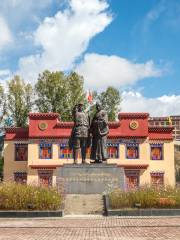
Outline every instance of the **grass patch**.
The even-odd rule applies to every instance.
[[[170,187],[162,188],[156,189],[158,188],[148,187],[141,187],[141,188],[128,191],[122,191],[119,189],[114,190],[110,193],[109,194],[109,199],[110,207],[113,209],[130,208],[134,208],[135,204],[139,203],[140,204],[140,208],[180,208],[180,187],[174,188]]]
[[[58,192],[56,188],[48,188],[37,186],[25,185],[14,183],[0,183],[0,210],[30,210],[28,209],[37,210],[55,210],[60,209],[62,202],[62,197],[60,193]]]

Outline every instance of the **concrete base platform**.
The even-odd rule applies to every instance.
[[[66,194],[103,194],[114,188],[118,187],[119,188],[124,189],[125,185],[125,178],[124,169],[119,167],[115,164],[83,164],[79,165],[73,164],[74,165],[66,164],[58,169],[57,184],[64,187],[64,190]]]

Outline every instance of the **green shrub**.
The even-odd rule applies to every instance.
[[[119,189],[117,189],[113,191],[109,194],[109,198],[110,206],[113,209],[128,208],[134,208],[136,203],[140,203],[140,207],[143,208],[179,208],[180,206],[180,188],[174,188],[170,187],[162,188],[157,189],[157,188],[150,187],[144,186],[146,187],[141,187],[141,188],[128,191],[122,191]]]
[[[14,183],[1,183],[0,186],[0,210],[26,210],[30,208],[34,210],[56,210],[60,208],[62,203],[62,197],[56,188],[48,188],[37,186],[25,185]]]

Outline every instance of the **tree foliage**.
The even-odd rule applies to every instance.
[[[15,76],[13,79],[8,82],[8,86],[7,103],[8,111],[11,116],[12,116],[14,123],[16,127],[23,127],[27,125],[27,121],[28,113],[32,110],[33,102],[32,100],[33,92],[32,86],[30,84],[26,84],[19,76]]]
[[[59,113],[62,121],[72,121],[72,110],[74,106],[80,102],[82,102],[87,106],[86,94],[84,90],[84,81],[83,77],[79,75],[75,72],[72,72],[66,75],[65,73],[60,71],[52,72],[47,70],[40,74],[36,83],[33,90],[31,85],[24,82],[19,76],[15,76],[13,79],[8,82],[8,89],[7,96],[4,95],[3,89],[0,85],[0,106],[4,108],[3,112],[8,112],[8,113],[13,119],[14,125],[18,127],[22,126],[26,126],[28,113],[32,110],[33,104],[38,112],[55,112]],[[104,109],[107,111],[109,120],[111,121],[116,120],[121,100],[120,92],[115,88],[110,86],[104,91],[98,94],[96,91],[92,92],[94,102],[100,101]],[[91,115],[95,114],[95,105],[91,110]],[[33,97],[35,92],[35,102],[32,101]],[[3,100],[7,98],[7,104],[5,100]],[[6,111],[6,105],[8,110]]]
[[[108,113],[108,117],[109,121],[113,121],[116,120],[117,114],[120,110],[120,106],[121,98],[119,90],[118,90],[115,88],[110,86],[110,87],[107,88],[106,91],[102,92],[99,94],[98,94],[97,98],[101,103],[103,107],[107,112]]]
[[[62,120],[64,121],[68,121],[72,119],[72,108],[73,108],[75,104],[79,103],[81,101],[85,101],[85,95],[83,87],[83,82],[84,84],[83,78],[77,74],[78,73],[73,72],[66,76],[63,72],[51,72],[47,70],[40,74],[37,82],[35,86],[35,90],[37,97],[36,104],[39,112],[56,112],[60,114]]]
[[[0,125],[1,123],[1,122],[6,111],[6,100],[4,90],[2,86],[0,84]]]

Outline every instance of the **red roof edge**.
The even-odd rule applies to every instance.
[[[59,165],[61,164],[57,165],[29,165],[29,167],[31,167],[33,169],[56,169],[58,167],[62,167],[63,165],[64,164]]]
[[[73,122],[58,122],[56,125],[56,127],[65,128],[70,128],[71,127],[72,128],[74,124]],[[108,121],[108,126],[111,128],[118,128],[120,126],[120,122],[118,121],[110,121],[109,123]]]
[[[6,133],[26,133],[24,132],[28,133],[29,127],[8,127],[6,128],[5,129]]]
[[[145,119],[149,117],[149,113],[138,112],[134,113],[130,112],[122,112],[118,114],[118,116],[119,120],[124,119]]]
[[[72,128],[74,124],[73,122],[57,122],[56,127],[65,128]]]
[[[5,140],[9,140],[20,139],[24,140],[29,138],[29,128],[27,127],[28,128],[15,127],[11,127],[9,128],[5,128],[6,133],[5,138]]]
[[[124,164],[120,164],[117,166],[122,167],[126,169],[148,169],[146,168],[150,165],[146,164],[140,164],[132,165]]]
[[[174,127],[170,126],[148,126],[148,131],[151,132],[166,132],[171,133],[173,131]]]
[[[60,117],[59,113],[47,112],[49,113],[29,113],[28,115],[30,119],[52,119],[59,118]]]

